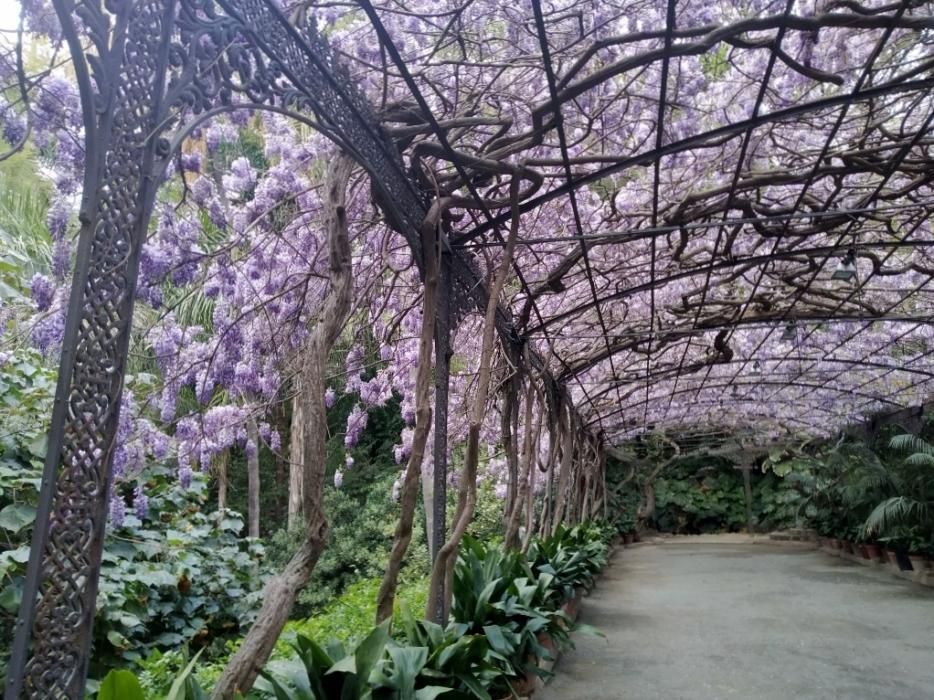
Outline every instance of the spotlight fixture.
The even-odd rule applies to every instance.
[[[756,360],[753,364],[752,371],[751,373],[754,375],[760,375],[762,368],[760,361]]]
[[[789,321],[786,325],[781,337],[782,340],[788,341],[792,341],[796,340],[797,334],[796,321]]]
[[[848,282],[857,277],[857,268],[855,262],[855,250],[850,248],[845,257],[840,260],[837,267],[831,277],[832,280]]]

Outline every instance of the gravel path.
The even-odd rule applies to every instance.
[[[816,551],[784,545],[723,543],[731,540],[677,538],[661,544],[644,544],[618,552],[591,596],[585,599],[581,620],[600,629],[604,637],[575,633],[576,648],[561,657],[552,683],[535,695],[535,700],[712,700],[739,698],[746,700],[934,700],[934,591]]]

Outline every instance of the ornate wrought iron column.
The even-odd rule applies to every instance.
[[[165,73],[156,69],[165,63],[174,2],[139,3],[118,19],[110,54],[92,69],[77,52],[76,71],[81,87],[85,121],[87,162],[81,213],[81,228],[50,434],[30,557],[8,678],[5,698],[82,698],[86,674],[107,511],[112,460],[133,309],[139,254],[157,187],[151,169],[158,150],[168,145],[152,137],[156,130]],[[72,53],[81,51],[68,1],[55,0]],[[88,28],[102,29],[106,20],[87,12]],[[106,32],[92,37],[100,50],[109,41]],[[90,81],[96,82],[96,94],[92,94]]]
[[[53,0],[73,61],[81,95],[86,135],[86,168],[80,218],[81,226],[47,455],[32,546],[4,699],[83,698],[106,520],[112,460],[131,327],[140,251],[166,164],[192,129],[204,120],[236,108],[270,109],[309,123],[308,112],[315,114],[314,125],[356,159],[371,177],[375,195],[391,226],[403,235],[420,260],[418,229],[427,214],[426,197],[407,175],[398,152],[361,93],[311,22],[296,27],[281,13],[275,0],[107,0]],[[473,259],[448,249],[450,289],[449,324],[473,304],[485,309],[487,292]],[[516,335],[505,314],[496,317],[503,338]]]

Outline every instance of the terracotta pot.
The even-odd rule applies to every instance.
[[[859,555],[862,559],[869,560],[873,558],[870,554],[866,544],[862,544],[854,545],[857,547]]]
[[[530,696],[534,692],[536,685],[536,675],[530,671],[527,671],[524,676],[518,678],[510,679],[509,684],[515,694],[520,697]]]
[[[829,541],[831,547],[836,550],[840,550],[842,547],[842,541],[837,538],[830,538]]]
[[[581,597],[578,591],[575,591],[574,596],[565,601],[562,606],[562,610],[572,622],[578,618],[580,610]]]
[[[540,645],[546,649],[550,658],[546,659],[539,659],[538,662],[539,667],[542,667],[542,662],[545,661],[555,662],[557,660],[559,653],[557,645],[553,638],[546,632],[541,632],[537,635],[537,639]]]
[[[843,549],[846,553],[853,554],[857,551],[854,547],[854,544],[848,540],[843,540]]]
[[[624,545],[628,546],[633,544],[634,540],[634,533],[624,533],[623,537],[624,541]]]
[[[898,557],[897,553],[893,550],[886,549],[885,552],[886,558],[890,566],[897,570],[901,570],[901,568]]]
[[[907,557],[913,571],[920,572],[926,568],[925,559],[923,555],[919,553],[909,553]]]
[[[866,543],[862,545],[865,557],[873,561],[886,560],[879,546],[875,543]]]

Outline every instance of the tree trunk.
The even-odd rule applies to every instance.
[[[504,397],[501,408],[501,431],[507,466],[507,486],[503,512],[503,524],[506,531],[518,492],[519,465],[517,425],[520,384],[515,369],[513,373],[505,383],[503,390]],[[514,366],[518,366],[520,362],[514,362]]]
[[[215,456],[214,463],[217,476],[217,503],[219,516],[222,518],[227,506],[229,451],[224,450]]]
[[[663,440],[671,445],[674,450],[674,455],[666,460],[661,461],[645,480],[643,486],[644,496],[645,500],[640,506],[637,511],[637,520],[644,521],[649,519],[654,515],[656,504],[654,482],[657,478],[668,466],[676,461],[680,456],[681,451],[679,445],[672,440],[663,437]]]
[[[289,616],[296,597],[306,584],[325,546],[328,528],[323,506],[326,459],[326,409],[324,403],[325,376],[327,357],[350,312],[352,296],[352,268],[345,207],[345,194],[352,163],[348,157],[342,155],[331,162],[326,187],[325,217],[328,238],[331,287],[324,302],[319,318],[306,343],[301,362],[301,408],[308,422],[301,456],[304,467],[303,507],[306,527],[305,540],[281,573],[273,577],[264,589],[262,606],[255,622],[246,635],[238,651],[230,658],[214,688],[211,700],[231,700],[238,693],[247,694],[267,660]]]
[[[400,500],[401,509],[388,564],[377,597],[376,623],[379,624],[392,616],[394,600],[399,571],[410,541],[416,506],[420,474],[432,418],[430,399],[433,339],[435,332],[439,277],[438,264],[440,257],[438,248],[439,238],[437,229],[441,213],[441,202],[436,200],[422,227],[421,238],[425,269],[422,327],[420,332],[419,353],[416,381],[416,422],[412,449],[405,472]]]
[[[276,522],[280,523],[287,518],[288,506],[288,479],[289,461],[288,456],[281,448],[273,453],[275,464],[275,490],[276,494],[275,503],[275,512]],[[277,406],[275,427],[281,437],[285,432],[286,406],[285,402],[279,402]]]
[[[558,458],[559,449],[561,411],[560,403],[557,409],[559,412],[556,418],[554,411],[549,406],[549,453],[545,478],[542,513],[539,522],[538,533],[540,537],[546,536],[551,531],[551,515],[554,509],[554,466]]]
[[[247,420],[247,430],[248,442],[253,444],[252,450],[248,445],[246,452],[248,487],[248,537],[253,538],[259,538],[260,534],[260,479],[259,456],[259,441],[258,428],[255,421],[252,417]]]
[[[301,457],[305,439],[305,417],[302,409],[301,392],[301,375],[296,374],[293,383],[294,396],[290,435],[289,464],[289,480],[287,526],[290,531],[298,527],[301,521],[301,508],[303,497],[303,483],[304,465]]]
[[[533,410],[536,399],[535,384],[533,378],[529,375],[525,403],[525,408],[523,432],[523,447],[521,471],[518,475],[518,487],[515,501],[508,517],[504,540],[504,544],[507,548],[518,549],[522,546],[519,536],[519,525],[525,502],[529,495],[531,472],[534,464],[533,445],[533,438],[535,434],[535,429],[533,425]]]
[[[473,516],[476,500],[476,475],[479,458],[479,438],[489,392],[497,305],[508,275],[518,235],[520,219],[518,200],[520,179],[518,175],[513,175],[510,188],[512,217],[509,235],[490,290],[484,321],[476,393],[470,419],[458,508],[451,535],[439,551],[431,572],[426,618],[443,624],[449,608],[450,584],[459,543]],[[440,621],[437,616],[439,609],[443,612]]]
[[[556,490],[554,508],[551,514],[551,534],[554,534],[558,527],[564,519],[568,499],[570,495],[574,450],[573,419],[572,409],[566,398],[562,401],[560,418],[558,424],[559,430],[558,435],[561,445],[561,456],[559,472]]]

